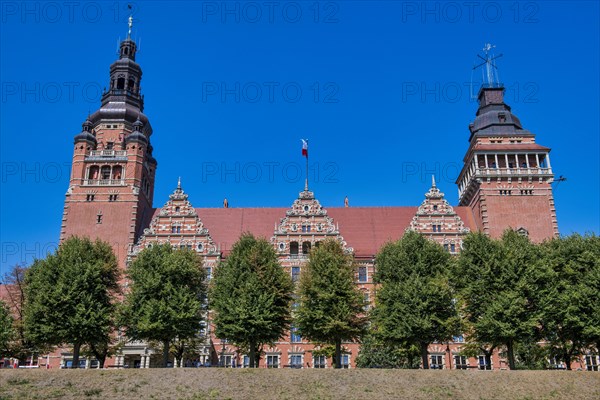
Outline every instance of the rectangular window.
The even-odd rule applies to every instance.
[[[207,280],[211,280],[212,278],[212,267],[206,267],[206,278]]]
[[[341,368],[344,369],[349,369],[350,365],[350,355],[348,354],[342,354],[341,357]]]
[[[433,232],[437,232],[437,225],[432,225],[433,231]]]
[[[221,358],[221,366],[227,368],[231,368],[233,365],[233,356],[231,355],[222,355]]]
[[[484,355],[480,355],[479,357],[478,355],[478,369],[481,370],[491,370],[491,362],[490,358]]]
[[[433,369],[443,369],[443,356],[441,355],[431,355],[430,358],[430,368]]]
[[[279,355],[267,355],[267,368],[279,368]]]
[[[450,246],[450,251],[451,253],[455,253],[456,251],[456,247],[454,243],[453,242]]]
[[[102,214],[98,214],[97,217],[97,223],[99,224],[103,223],[102,222],[103,217]]]
[[[360,266],[362,267],[358,267],[358,281],[361,282],[367,282],[367,267],[365,266]]]
[[[114,142],[107,142],[106,146],[106,150],[112,150],[114,146]]]
[[[313,368],[326,368],[326,357],[322,355],[320,356],[314,356],[313,359]]]
[[[599,371],[598,358],[596,355],[586,355],[585,359],[586,365],[586,369],[589,371]]]
[[[458,343],[464,343],[464,336],[462,335],[458,335],[460,336],[454,336],[453,338],[453,342]]]
[[[455,369],[467,369],[468,367],[467,359],[466,356],[455,355],[454,357],[454,361]]]
[[[244,357],[243,355],[243,368],[249,368],[249,356],[245,355]]]
[[[449,246],[447,243],[443,245],[445,251],[449,251]]]
[[[297,369],[302,368],[302,355],[300,354],[294,354],[290,355],[290,368],[295,368]]]
[[[298,331],[297,327],[293,326],[292,326],[290,330],[290,341],[293,343],[298,343],[302,341],[301,336],[298,332]]]
[[[300,274],[300,267],[298,266],[294,266],[293,268],[292,266],[291,274],[292,280],[293,282],[297,282],[299,280]]]
[[[88,194],[86,198],[87,203],[88,202],[90,202],[94,201],[95,195],[93,194]]]
[[[172,233],[181,233],[181,226],[177,225],[173,226],[172,227]]]

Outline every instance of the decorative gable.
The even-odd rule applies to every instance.
[[[353,249],[347,245],[340,233],[339,228],[314,196],[314,193],[305,189],[294,202],[290,210],[286,211],[286,216],[280,220],[279,224],[275,224],[274,231],[274,235],[271,240],[280,256],[286,259],[305,259],[313,246],[318,246],[319,242],[328,238],[336,238],[342,245],[347,253],[353,253]]]
[[[434,177],[432,177],[432,186],[425,195],[426,198],[419,207],[407,230],[411,230],[419,232],[444,246],[446,250],[454,253],[458,252],[462,244],[462,239],[469,231],[462,220],[456,213],[453,208],[444,197],[444,194],[437,188]]]
[[[216,263],[220,257],[220,250],[214,242],[194,208],[188,200],[188,195],[182,190],[180,180],[176,189],[169,197],[169,199],[152,220],[148,228],[144,229],[144,232],[130,253],[130,258],[138,254],[141,250],[154,244],[170,243],[173,247],[193,249],[205,258],[205,266],[210,266]]]

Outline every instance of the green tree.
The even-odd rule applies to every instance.
[[[32,354],[46,349],[36,348],[25,334],[24,323],[24,305],[25,297],[24,293],[25,287],[25,280],[27,268],[23,265],[16,264],[9,272],[5,274],[3,279],[6,304],[11,312],[14,319],[14,325],[15,337],[11,347],[11,356],[21,360],[25,359]]]
[[[378,339],[374,334],[367,334],[361,341],[361,347],[356,362],[357,368],[401,368],[406,369],[411,368],[419,368],[420,360],[420,349],[414,346],[406,348],[401,346],[387,344]]]
[[[125,330],[127,337],[134,340],[159,341],[163,346],[163,367],[167,366],[171,341],[177,339],[183,340],[194,337],[203,326],[205,310],[204,302],[206,295],[205,274],[201,259],[194,251],[187,249],[173,249],[170,244],[161,244],[142,250],[128,268],[128,275],[131,283],[120,313],[120,324]]]
[[[556,356],[565,362],[567,369],[571,370],[571,362],[585,351],[589,346],[597,345],[600,326],[594,320],[597,316],[600,305],[598,298],[600,291],[600,243],[597,237],[574,234],[567,237],[555,238],[546,242],[542,245],[544,262],[551,270],[551,278],[543,289],[542,316],[543,333],[551,348],[551,355]]]
[[[515,369],[515,343],[539,336],[536,331],[539,325],[540,316],[539,305],[539,293],[547,282],[548,275],[541,266],[538,248],[525,237],[512,230],[507,230],[500,240],[495,240],[482,233],[471,233],[465,238],[454,276],[454,281],[463,303],[461,310],[467,323],[470,340],[481,343],[506,346],[509,369]]]
[[[16,333],[14,327],[14,320],[10,312],[8,305],[4,303],[4,301],[0,300],[0,356],[4,356],[11,355],[12,353],[13,342],[16,336]]]
[[[381,285],[376,296],[376,305],[372,312],[372,320],[376,336],[385,343],[407,349],[414,345],[419,349],[424,369],[429,369],[428,346],[435,341],[441,342],[450,340],[453,336],[460,333],[460,322],[454,302],[454,295],[449,283],[449,275],[452,261],[450,255],[438,244],[425,238],[420,234],[412,231],[406,233],[398,242],[385,244],[375,258],[376,273],[373,280]]]
[[[334,363],[336,368],[341,368],[342,341],[356,341],[366,332],[367,320],[364,310],[364,296],[355,283],[355,277],[356,265],[352,255],[345,253],[340,243],[334,240],[324,240],[319,246],[312,249],[309,259],[301,276],[299,286],[299,306],[295,314],[295,322],[301,335],[310,340],[316,342],[335,345],[335,352]]]
[[[263,344],[276,341],[283,337],[290,324],[290,308],[292,299],[293,287],[291,279],[278,262],[277,257],[272,245],[264,239],[256,239],[252,234],[243,234],[233,246],[230,255],[216,269],[210,290],[210,309],[214,311],[213,320],[216,336],[227,339],[242,349],[248,349],[250,368],[258,367],[257,359]]]
[[[118,289],[119,270],[115,256],[110,245],[99,240],[93,242],[87,238],[71,237],[63,242],[55,253],[42,260],[36,260],[26,274],[24,323],[26,336],[38,346],[69,344],[73,344],[73,369],[78,367],[81,345],[98,345],[108,342],[113,327],[114,307],[114,299]]]

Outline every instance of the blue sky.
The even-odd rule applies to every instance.
[[[429,186],[432,172],[452,205],[457,203],[456,177],[468,144],[468,125],[474,117],[477,104],[470,99],[470,87],[480,83],[481,74],[471,70],[485,42],[496,44],[500,80],[507,86],[506,100],[526,128],[537,134],[537,142],[552,148],[551,159],[555,174],[568,178],[554,187],[560,233],[600,232],[599,119],[599,7],[597,1],[451,2],[390,1],[168,2],[135,2],[133,37],[142,43],[137,59],[143,69],[142,87],[147,113],[155,130],[152,140],[158,162],[155,208],[164,205],[179,176],[195,207],[220,207],[225,196],[232,207],[289,206],[303,186],[300,137],[310,140],[311,188],[325,206],[341,206],[347,194],[351,206],[418,205]],[[42,256],[58,242],[65,193],[68,185],[73,136],[79,132],[88,112],[99,108],[99,91],[108,84],[108,68],[116,58],[117,41],[126,37],[127,2],[6,2],[1,3],[0,43],[2,96],[0,104],[1,221],[2,269]]]

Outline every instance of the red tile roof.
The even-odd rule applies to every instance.
[[[355,255],[359,257],[370,257],[376,254],[382,245],[391,240],[398,240],[408,226],[418,207],[411,207],[325,207],[329,215],[339,227],[340,233],[349,246],[354,248]],[[195,208],[198,214],[216,244],[220,245],[222,252],[226,255],[243,232],[250,232],[256,236],[270,239],[273,235],[275,227],[286,214],[287,208]],[[472,230],[478,230],[470,207],[453,207],[468,228]]]

